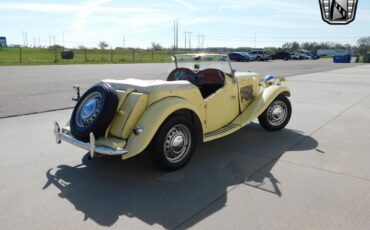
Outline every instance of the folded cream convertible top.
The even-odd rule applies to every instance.
[[[110,79],[102,80],[103,83],[105,83],[109,84],[114,88],[117,90],[125,90],[130,88],[134,88],[135,89],[139,92],[146,93],[152,93],[162,91],[178,90],[191,89],[198,88],[195,86],[187,81],[175,81],[153,80],[144,80],[129,78],[130,79],[120,80],[116,80]]]

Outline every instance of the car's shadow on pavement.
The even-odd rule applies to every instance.
[[[151,161],[149,154],[146,152],[134,158],[124,161],[116,157],[104,157],[89,161],[86,154],[81,164],[72,166],[66,165],[60,165],[47,171],[47,181],[43,189],[47,189],[52,184],[60,190],[59,196],[66,199],[74,205],[76,209],[84,213],[85,219],[89,218],[104,226],[111,226],[121,217],[123,222],[127,218],[136,218],[149,225],[158,224],[167,229],[184,228],[183,222],[217,199],[215,204],[192,220],[193,224],[221,209],[227,201],[227,191],[234,186],[244,183],[253,187],[282,196],[285,191],[280,191],[278,179],[272,175],[271,170],[282,154],[287,151],[304,151],[316,148],[318,144],[316,140],[297,131],[287,129],[277,132],[266,132],[256,124],[251,124],[245,128],[220,140],[198,145],[194,156],[186,167],[176,172],[168,173],[159,171]],[[271,189],[262,186],[267,180],[271,183]]]

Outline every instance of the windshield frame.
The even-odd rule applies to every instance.
[[[228,55],[224,54],[214,54],[196,53],[194,54],[176,54],[172,56],[174,60],[176,69],[177,68],[188,68],[195,72],[203,70],[204,69],[200,69],[185,67],[180,65],[180,63],[197,63],[197,62],[202,63],[208,62],[209,63],[215,63],[215,67],[213,68],[218,69],[231,76],[234,77],[234,71],[231,65],[230,59],[229,59]],[[209,61],[210,60],[202,61],[206,57],[210,57],[219,58],[219,60]],[[225,62],[224,67],[226,68],[219,69],[221,68],[217,68],[217,64],[216,63],[221,64],[219,63]],[[179,62],[181,56],[182,57],[184,58],[184,62]],[[185,59],[188,58],[188,62]]]

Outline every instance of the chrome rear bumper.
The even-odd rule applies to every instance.
[[[96,146],[95,143],[95,138],[93,133],[90,133],[89,142],[90,143],[88,143],[78,140],[71,135],[62,131],[61,130],[58,123],[54,121],[54,132],[57,144],[61,144],[62,140],[67,142],[71,144],[89,151],[91,159],[95,157],[95,153],[99,153],[99,154],[115,156],[116,155],[123,155],[127,153],[129,151],[126,149],[118,148],[116,149],[108,147],[100,146]]]

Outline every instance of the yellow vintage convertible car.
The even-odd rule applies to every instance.
[[[250,72],[237,72],[233,70],[227,56],[215,54],[188,54],[174,56],[176,68],[170,73],[166,80],[141,80],[137,79],[115,80],[104,80],[87,90],[78,101],[67,124],[61,128],[56,121],[54,131],[57,143],[65,141],[89,151],[90,157],[94,158],[97,154],[106,155],[121,155],[123,160],[132,157],[148,149],[160,167],[165,170],[175,170],[184,166],[190,159],[195,149],[197,141],[207,142],[230,134],[245,126],[257,118],[262,127],[270,131],[280,130],[286,126],[290,119],[291,113],[291,105],[288,99],[290,92],[288,88],[282,85],[284,78],[268,76],[262,79],[258,74]]]

